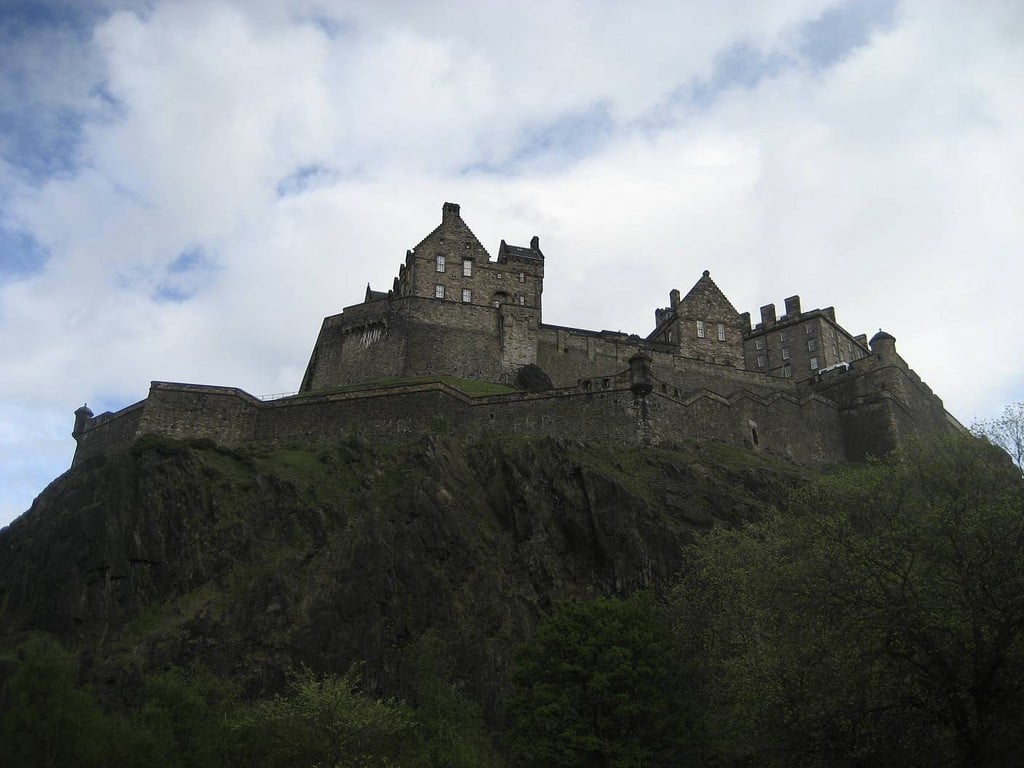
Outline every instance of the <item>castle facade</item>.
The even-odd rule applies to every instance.
[[[760,309],[760,323],[737,311],[706,270],[685,296],[672,289],[667,307],[655,309],[654,329],[645,336],[547,325],[541,317],[545,257],[535,236],[528,247],[500,244],[494,260],[462,219],[458,204],[444,203],[441,223],[409,252],[389,291],[366,290],[363,301],[324,319],[297,395],[264,402],[236,388],[154,382],[146,399],[115,413],[93,414],[84,407],[75,412],[76,461],[128,447],[141,434],[154,433],[177,438],[209,438],[229,446],[252,444],[312,444],[354,434],[381,441],[405,440],[436,431],[483,437],[521,434],[658,443],[691,439],[727,442],[805,462],[831,463],[884,454],[912,435],[961,427],[945,410],[941,401],[896,352],[894,337],[881,331],[870,340],[840,327],[832,307],[802,311],[798,295],[787,299],[781,317],[770,303]]]

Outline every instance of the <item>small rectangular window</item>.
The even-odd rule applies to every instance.
[[[703,320],[696,320],[696,330],[698,338],[705,338],[706,335],[705,330],[705,325]]]
[[[757,367],[762,368],[766,367],[766,357],[763,355],[757,355]]]
[[[525,273],[520,272],[518,275],[518,280],[521,284],[525,282]]]
[[[445,273],[445,256],[439,254],[436,258],[436,272],[441,273]]]
[[[725,325],[721,323],[717,323],[717,334],[719,342],[724,342],[726,339]]]
[[[810,370],[817,370],[819,366],[817,357],[810,357]]]
[[[785,360],[789,360],[790,358],[790,349],[787,347],[783,347],[781,351],[782,353],[782,359]]]
[[[519,305],[524,306],[525,304],[525,296],[521,294],[518,298],[519,302],[518,300]]]
[[[761,338],[759,338],[755,340],[755,348],[759,351],[764,349],[764,340]]]
[[[462,267],[462,273],[464,277],[471,277],[472,275],[473,261],[470,259],[463,259]]]
[[[435,298],[442,299],[445,297],[445,286],[441,284],[437,284],[435,287]]]
[[[462,302],[467,303],[471,302],[471,289],[462,289]]]
[[[792,369],[790,365],[785,365],[782,370],[782,374],[784,378],[792,378]]]
[[[811,335],[815,333],[815,327],[813,323],[809,323],[805,325],[805,332],[807,335]]]
[[[807,341],[807,348],[810,353],[817,350],[817,338],[812,338]]]
[[[786,332],[784,331],[783,331],[779,333],[779,341],[781,342],[785,342],[788,340],[788,336]]]

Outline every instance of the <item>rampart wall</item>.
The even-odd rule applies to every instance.
[[[233,388],[154,382],[148,399],[100,424],[88,426],[81,437],[76,462],[94,454],[126,449],[138,435],[153,433],[179,439],[208,438],[226,446],[259,445],[310,445],[358,434],[380,442],[405,442],[423,434],[450,432],[472,438],[512,436],[546,436],[631,443],[665,444],[687,440],[715,440],[781,455],[802,463],[836,462],[844,458],[838,408],[825,399],[809,395],[802,400],[786,395],[737,394],[729,398],[704,390],[679,398],[655,392],[640,397],[630,386],[628,375],[620,374],[588,381],[577,387],[472,398],[441,382],[299,396],[264,402]]]
[[[843,430],[846,454],[850,459],[857,460],[869,455],[880,455],[896,448],[907,438],[959,426],[945,410],[941,400],[901,358],[873,355],[852,362],[847,371],[829,372],[813,385],[815,392],[835,402],[843,415]]]
[[[114,413],[108,412],[100,414],[91,419],[86,430],[76,437],[77,445],[73,460],[72,466],[92,457],[115,452],[131,444],[138,434],[147,400],[143,400]]]
[[[440,370],[453,377],[489,381],[512,381],[515,368],[535,361],[536,354],[537,324],[534,310],[509,305],[499,308],[417,297],[408,297],[390,301],[384,300],[355,306],[325,320],[313,351],[310,369],[302,386],[303,393],[406,376],[434,375]]]
[[[671,345],[645,341],[638,336],[607,332],[598,332],[544,325],[539,330],[537,363],[549,376],[556,386],[572,386],[581,379],[612,375],[626,367],[630,358],[639,352],[651,358],[653,371],[658,381],[657,390],[662,394],[681,394],[703,388],[723,394],[739,391],[747,391],[766,395],[783,391],[797,397],[803,389],[791,380],[768,377],[756,372],[681,356]]]

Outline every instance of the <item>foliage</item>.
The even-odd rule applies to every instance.
[[[709,689],[720,749],[732,760],[760,765],[991,766],[1015,764],[1024,745],[1021,714],[1024,709],[1024,499],[1020,478],[1006,463],[994,460],[991,446],[965,435],[914,445],[883,463],[828,479],[797,495],[786,508],[738,531],[717,530],[695,545],[695,565],[677,591],[675,600],[685,626],[705,628],[702,635],[709,666]]]
[[[1001,416],[990,420],[977,422],[973,425],[972,430],[1007,452],[1017,467],[1024,473],[1024,402],[1006,405]]]
[[[12,768],[56,768],[60,766],[102,766],[103,747],[100,729],[103,722],[102,712],[90,692],[76,687],[77,662],[74,655],[52,640],[44,638],[33,638],[20,647],[17,668],[7,686],[7,710],[0,725],[0,753],[3,757],[3,764]]]
[[[50,639],[30,640],[19,649],[19,662],[5,690],[6,713],[0,723],[0,765],[13,767],[118,766],[129,768],[157,765],[166,767],[343,768],[390,766],[413,768],[499,767],[501,763],[488,740],[478,711],[472,704],[435,678],[429,664],[419,676],[423,705],[419,711],[393,699],[375,699],[362,693],[355,674],[317,677],[306,669],[297,674],[285,694],[247,703],[240,699],[236,687],[204,669],[169,669],[151,674],[144,679],[145,697],[140,707],[125,714],[103,712],[89,686],[75,685],[77,665],[74,654]]]
[[[543,767],[568,766],[620,767],[694,764],[699,745],[698,728],[685,664],[680,663],[666,616],[648,594],[642,593],[625,600],[600,598],[590,601],[571,601],[560,604],[539,627],[532,641],[519,648],[512,676],[519,689],[510,707],[513,716],[512,749],[523,765]]]
[[[411,679],[410,694],[416,706],[415,713],[424,747],[424,757],[428,765],[449,768],[498,768],[503,764],[490,741],[484,721],[478,706],[448,683],[453,671],[449,667],[451,658],[444,644],[434,632],[427,632],[413,645],[407,656]]]
[[[224,724],[241,707],[236,687],[205,669],[197,668],[188,670],[174,668],[149,675],[145,680],[145,702],[132,719],[133,733],[145,735],[134,751],[140,764],[164,766],[168,768],[179,766],[193,768],[220,766],[225,755],[238,748],[230,739]]]
[[[254,768],[291,768],[295,766],[354,768],[366,766],[398,766],[410,764],[416,759],[415,720],[412,712],[407,706],[393,700],[372,700],[358,691],[358,679],[352,674],[319,678],[305,669],[295,678],[288,693],[258,702],[242,711],[229,726],[242,748],[224,764]]]

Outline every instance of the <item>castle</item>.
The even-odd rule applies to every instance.
[[[908,437],[942,429],[962,429],[933,392],[897,353],[892,335],[853,336],[838,324],[833,307],[803,311],[798,296],[789,297],[780,317],[772,303],[761,308],[756,326],[748,313],[738,313],[706,270],[685,296],[672,289],[667,307],[655,309],[654,328],[647,336],[546,325],[541,319],[545,257],[535,236],[527,247],[501,243],[494,260],[462,219],[458,204],[444,203],[441,223],[407,254],[389,291],[366,290],[363,301],[324,319],[297,395],[264,401],[236,388],[153,381],[147,398],[117,412],[94,416],[85,405],[74,413],[75,465],[90,457],[122,450],[147,432],[182,439],[207,438],[228,446],[310,444],[358,434],[377,441],[401,441],[432,432],[499,437],[520,434],[658,444],[689,439],[722,441],[812,464],[854,461],[890,451]]]

